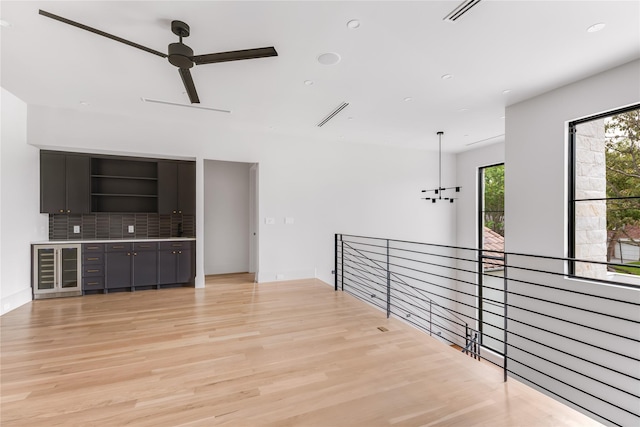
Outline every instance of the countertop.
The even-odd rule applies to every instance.
[[[173,241],[194,241],[197,239],[193,237],[173,237],[171,238],[134,238],[112,239],[96,239],[74,240],[56,240],[36,241],[32,241],[31,244],[36,245],[68,244],[82,244],[101,243],[124,242],[150,242]]]

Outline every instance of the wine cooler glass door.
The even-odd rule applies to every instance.
[[[72,248],[63,248],[59,250],[61,272],[60,270],[60,288],[79,288],[79,249],[74,247]]]
[[[43,248],[37,250],[37,290],[53,290],[56,284],[56,260],[55,256],[57,251],[53,248]]]

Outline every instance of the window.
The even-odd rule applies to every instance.
[[[479,269],[478,304],[479,328],[481,332],[481,345],[500,354],[503,349],[503,317],[505,313],[503,288],[504,266],[503,254],[504,247],[504,164],[479,168],[478,211],[480,260],[478,264]]]
[[[569,189],[569,257],[577,260],[570,265],[570,273],[575,276],[640,286],[640,104],[629,108],[580,120],[570,123],[570,171],[571,183]],[[583,260],[611,263],[605,264],[576,261]]]

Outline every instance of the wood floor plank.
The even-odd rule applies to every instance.
[[[503,384],[501,371],[477,361],[349,296],[313,279],[256,285],[251,274],[208,277],[205,289],[182,288],[34,301],[1,317],[0,420],[2,426],[277,426],[470,426],[474,425],[587,426],[600,424],[512,379]]]

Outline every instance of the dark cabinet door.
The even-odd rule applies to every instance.
[[[66,174],[65,170],[66,158],[65,154],[45,152],[40,152],[40,209],[41,213],[66,213]]]
[[[66,155],[66,171],[65,175],[66,181],[66,206],[67,212],[81,214],[90,212],[90,156]]]
[[[194,162],[183,162],[178,164],[178,207],[179,213],[190,215],[195,215],[196,205],[196,166]]]
[[[105,286],[107,289],[122,288],[126,288],[131,287],[132,273],[132,252],[107,252],[105,255],[105,262],[106,282]]]
[[[191,281],[192,273],[191,250],[187,250],[185,251],[178,251],[176,262],[177,263],[176,274],[176,279],[175,283],[187,283]]]
[[[158,253],[158,285],[171,284],[175,284],[176,282],[177,271],[176,256],[176,250],[160,250]]]
[[[159,161],[157,166],[158,178],[158,214],[168,214],[177,213],[178,209],[178,173],[177,162],[167,161]]]
[[[180,214],[195,215],[195,195],[196,167],[194,162],[162,161],[158,161],[158,212],[161,214]]]
[[[157,266],[157,252],[149,250],[150,251],[140,251],[134,252],[133,261],[133,286],[138,286],[157,285],[157,275],[158,271]]]
[[[72,155],[63,153],[41,152],[40,159],[40,181],[41,213],[76,213],[81,214],[90,212],[90,157],[83,155]]]

